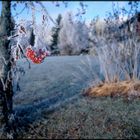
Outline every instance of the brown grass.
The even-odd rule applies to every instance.
[[[133,95],[140,96],[140,81],[134,81],[130,80],[132,81],[121,81],[117,83],[106,83],[91,87],[87,89],[84,93],[85,96],[97,97],[102,96],[120,96],[118,95],[128,96]]]

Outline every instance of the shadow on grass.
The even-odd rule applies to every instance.
[[[46,117],[44,118],[48,117],[43,113],[45,110],[45,114],[49,115],[50,114],[51,114],[57,110],[58,110],[63,106],[64,106],[69,103],[70,104],[71,104],[82,97],[82,95],[80,94],[72,94],[66,97],[61,93],[59,94],[57,94],[57,96],[52,97],[48,99],[45,99],[42,101],[37,102],[31,105],[24,105],[20,106],[20,105],[14,108],[15,113],[17,120],[16,118],[17,123],[16,121],[18,127],[17,128],[20,133],[21,130],[21,132],[25,130],[26,131],[28,131],[29,126],[30,126],[35,122],[39,121],[41,118]]]

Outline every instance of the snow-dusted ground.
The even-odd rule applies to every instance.
[[[15,110],[19,109],[23,112],[29,111],[36,113],[37,110],[50,108],[55,107],[70,101],[71,100],[75,99],[80,97],[80,92],[81,94],[82,89],[86,88],[90,82],[94,81],[94,77],[93,72],[97,71],[98,72],[99,72],[99,68],[97,62],[97,58],[96,58],[92,56],[53,56],[46,58],[44,62],[40,64],[35,64],[31,63],[31,69],[28,68],[28,63],[23,60],[19,62],[20,65],[25,68],[26,72],[24,76],[21,77],[20,84],[21,91],[20,92],[18,91],[14,96],[14,106]],[[86,58],[89,57],[89,60]]]

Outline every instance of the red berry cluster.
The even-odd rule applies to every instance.
[[[33,50],[31,48],[27,48],[26,51],[26,56],[31,60],[33,60],[31,61],[37,64],[38,64],[42,63],[46,56],[48,56],[48,53],[44,52],[40,50],[39,51],[39,55],[37,55],[37,53]]]

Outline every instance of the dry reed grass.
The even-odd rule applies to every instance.
[[[119,96],[121,95],[127,97],[132,95],[133,96],[140,96],[140,81],[135,81],[131,80],[129,81],[121,81],[117,83],[107,83],[99,84],[99,85],[88,88],[84,93],[85,97],[86,95],[92,97],[108,96]]]

